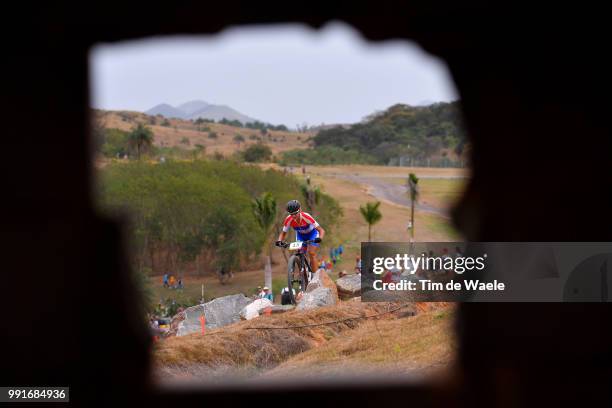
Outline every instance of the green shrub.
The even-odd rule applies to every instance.
[[[270,147],[263,143],[258,143],[252,145],[245,149],[245,150],[242,154],[244,160],[248,162],[262,162],[269,161],[272,155],[272,151],[271,151]]]
[[[348,150],[333,146],[324,146],[311,149],[297,149],[283,152],[279,161],[281,166],[306,164],[315,165],[340,164],[351,164],[355,163],[362,164],[377,164],[378,160],[374,157],[370,155],[362,153],[356,150]]]
[[[110,128],[112,129],[104,129],[102,133],[103,140],[102,144],[100,148],[100,152],[106,157],[113,157],[122,156],[128,153],[129,149],[129,133],[125,131],[118,129]]]
[[[240,268],[252,264],[253,257],[261,251],[264,244],[264,237],[252,213],[251,203],[253,198],[269,191],[276,199],[279,207],[276,225],[280,225],[284,213],[282,209],[287,201],[300,196],[299,184],[296,178],[271,169],[265,171],[254,166],[242,165],[226,160],[169,161],[162,165],[143,162],[112,163],[101,169],[97,191],[102,210],[113,213],[122,212],[131,216],[129,236],[133,262],[139,267],[149,267],[152,252],[161,253],[175,260],[178,270],[172,271],[178,275],[199,256],[207,263],[209,269],[224,266],[236,271]],[[331,197],[322,193],[314,215],[328,232],[333,229],[341,215],[338,203]]]

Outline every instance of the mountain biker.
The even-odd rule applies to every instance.
[[[296,232],[296,239],[300,241],[315,240],[316,242],[308,244],[307,248],[311,269],[316,269],[316,255],[321,239],[325,236],[325,231],[311,215],[305,212],[301,211],[301,204],[296,200],[292,200],[287,203],[286,209],[289,214],[284,221],[282,230],[275,245],[281,246],[285,238],[290,227],[294,228]]]

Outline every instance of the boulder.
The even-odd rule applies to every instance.
[[[296,307],[293,305],[273,305],[272,308],[272,314],[283,313],[294,309]]]
[[[336,282],[338,293],[340,298],[344,300],[360,296],[361,294],[361,274],[351,274],[338,279]]]
[[[255,300],[243,308],[240,312],[240,318],[246,320],[250,320],[257,317],[262,314],[265,308],[274,306],[269,299],[261,298]]]
[[[200,318],[204,313],[206,328],[216,328],[225,326],[236,322],[240,320],[240,311],[252,301],[250,299],[241,294],[236,294],[217,298],[204,304],[198,305],[188,308],[183,313],[185,318],[178,323],[177,337],[196,332],[200,332],[201,328]]]
[[[330,288],[326,287],[318,287],[310,292],[306,292],[301,300],[298,304],[296,310],[309,310],[325,306],[334,305],[338,302],[337,293]]]
[[[333,297],[338,298],[338,290],[335,284],[324,269],[318,269],[314,274],[306,289],[306,293],[310,293],[319,288],[324,287],[330,289]]]

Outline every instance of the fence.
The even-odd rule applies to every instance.
[[[389,166],[412,167],[433,167],[456,168],[465,168],[470,164],[465,160],[452,160],[446,157],[440,158],[436,158],[420,159],[402,156],[398,157],[391,158],[387,164]]]

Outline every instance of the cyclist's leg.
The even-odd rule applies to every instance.
[[[304,242],[310,239],[311,234],[300,234],[300,233],[296,231],[296,240]],[[303,265],[303,269],[306,274],[305,278],[306,278],[307,283],[310,282],[311,276],[308,275],[308,271],[305,265]],[[311,262],[306,254],[303,255],[305,255],[303,259],[306,260],[308,259],[308,262]],[[303,246],[303,250],[307,251],[308,246],[304,244]]]
[[[315,272],[318,268],[316,257],[319,248],[313,245],[309,245],[308,248],[309,261],[311,268],[312,272]]]
[[[319,245],[320,244],[312,243],[308,245],[308,249],[309,261],[312,271],[315,272],[318,268],[318,266],[316,256],[318,251]],[[308,239],[311,240],[315,238],[319,237],[319,233],[317,230],[313,230]]]
[[[316,263],[316,251],[319,245],[314,243],[309,243],[306,248],[307,254],[307,259],[310,266],[311,272],[313,273],[317,270],[318,266]],[[319,236],[318,230],[314,230],[309,233],[303,234],[297,233],[298,240],[303,241],[308,241],[313,239]],[[309,282],[312,276],[307,276]]]

